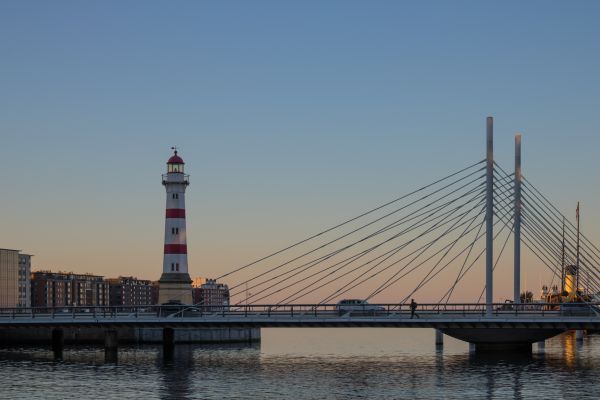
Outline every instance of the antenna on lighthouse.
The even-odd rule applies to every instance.
[[[175,154],[177,154],[177,147],[175,146],[173,146],[172,145],[171,150],[174,150]]]

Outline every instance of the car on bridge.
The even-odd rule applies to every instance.
[[[157,310],[157,315],[165,317],[193,317],[202,315],[202,311],[198,308],[193,305],[189,305],[185,304],[178,300],[170,300],[167,302],[162,304]]]
[[[370,304],[365,300],[357,299],[345,299],[338,302],[336,306],[336,310],[339,315],[349,314],[348,313],[356,315],[374,315],[380,313],[385,312],[385,308],[382,306]]]

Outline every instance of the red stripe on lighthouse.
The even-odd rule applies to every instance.
[[[187,254],[187,245],[183,244],[165,244],[164,247],[164,254]]]
[[[185,218],[185,209],[166,209],[166,218]]]

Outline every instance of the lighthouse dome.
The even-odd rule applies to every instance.
[[[183,159],[179,156],[178,157],[177,151],[175,151],[173,156],[171,156],[167,162],[167,164],[184,164],[184,163]]]

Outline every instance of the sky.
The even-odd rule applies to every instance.
[[[596,119],[600,103],[599,3],[594,1],[514,1],[492,2],[470,1],[340,1],[318,2],[244,1],[205,2],[183,1],[0,1],[0,175],[3,185],[0,212],[0,246],[34,254],[33,268],[158,279],[162,270],[165,194],[160,180],[173,145],[179,148],[191,180],[187,193],[189,271],[192,276],[214,277],[484,158],[486,116],[495,116],[496,161],[511,170],[514,134],[523,133],[523,173],[567,215],[573,215],[577,201],[581,201],[582,229],[596,243],[600,243],[600,209],[598,184],[600,136]],[[529,288],[536,291],[548,278],[525,253],[532,267],[523,274]],[[511,295],[508,283],[496,288],[497,299]],[[423,299],[435,298],[436,286],[421,294]]]

